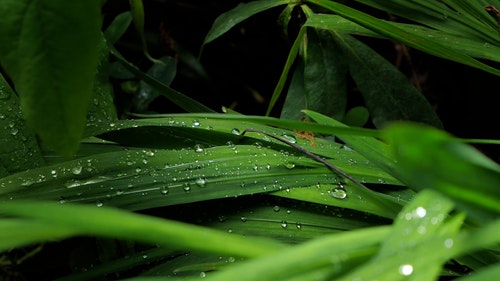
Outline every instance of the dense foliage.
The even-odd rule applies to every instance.
[[[417,78],[409,79],[403,72],[363,41],[365,37],[393,40],[408,59],[407,47],[490,74],[500,76],[500,13],[494,0],[391,1],[357,0],[352,2],[320,0],[262,0],[242,3],[218,16],[201,44],[199,57],[177,45],[174,56],[160,56],[148,50],[152,40],[145,27],[148,1],[132,0],[127,12],[103,16],[102,1],[26,0],[4,0],[0,2],[0,129],[0,269],[1,279],[78,280],[154,280],[159,279],[256,280],[488,280],[499,276],[500,187],[500,166],[467,143],[500,144],[497,140],[457,138],[446,132],[430,101],[419,91]],[[244,115],[224,106],[223,112],[173,89],[178,62],[188,66],[194,82],[209,86],[210,77],[200,59],[208,48],[244,21],[264,12],[280,10],[277,24],[290,47],[269,102],[266,116]],[[166,112],[153,103],[161,99],[174,105],[184,113]],[[355,85],[362,103],[353,104],[349,85]],[[375,11],[384,11],[401,19],[389,21],[379,18]],[[126,55],[141,50],[141,59]],[[124,34],[134,34],[133,45]],[[164,31],[160,36],[168,42],[169,36]],[[257,100],[261,95],[250,89]]]

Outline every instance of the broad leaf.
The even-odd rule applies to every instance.
[[[28,122],[47,144],[61,153],[67,155],[75,152],[83,132],[86,114],[92,93],[95,71],[97,66],[101,24],[101,2],[80,0],[71,2],[62,0],[46,1],[20,0],[8,0],[0,4],[0,37],[4,41],[0,46],[0,62],[15,84],[16,91],[20,94],[22,110]]]

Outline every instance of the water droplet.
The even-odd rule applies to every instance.
[[[245,187],[245,182],[241,182],[240,187],[243,188]]]
[[[270,164],[266,164],[266,169],[269,170],[271,169],[271,165]]]
[[[160,191],[162,195],[167,195],[169,193],[169,189],[166,187],[162,187]]]
[[[148,255],[143,255],[143,257],[142,255],[143,259],[147,259],[148,257]]]
[[[234,231],[232,229],[228,229],[227,231],[228,233],[232,233]]]
[[[205,278],[206,277],[206,273],[204,272],[200,272],[200,276],[201,278]]]
[[[255,147],[260,149],[261,147],[262,149],[262,144],[259,142],[255,142],[254,145]]]
[[[200,177],[196,179],[195,182],[199,187],[205,187],[207,182],[207,181],[204,177]]]
[[[203,147],[201,145],[197,144],[194,148],[195,148],[195,152],[200,153],[204,151]]]
[[[242,215],[241,220],[242,222],[246,222],[248,220],[247,217],[243,216]]]
[[[273,209],[275,212],[279,212],[280,211],[280,207],[276,205],[273,207]]]
[[[331,194],[332,197],[339,199],[345,199],[347,196],[347,194],[345,190],[340,188],[336,188],[332,190],[330,194]]]
[[[66,200],[64,197],[60,197],[59,199],[59,203],[62,204],[63,204],[67,201]]]
[[[416,216],[420,218],[423,218],[426,214],[426,209],[422,207],[418,207],[415,211]]]
[[[19,130],[16,128],[12,128],[11,131],[11,135],[15,136],[16,135],[18,134]]]
[[[192,127],[199,127],[201,124],[198,120],[193,120]]]
[[[184,189],[184,191],[188,192],[192,189],[191,188],[188,184],[186,184],[183,189]]]
[[[287,228],[288,224],[286,221],[282,221],[281,223],[281,227],[283,228]]]
[[[239,129],[235,128],[234,127],[231,131],[232,134],[236,135],[240,135],[241,133]]]
[[[449,238],[450,239],[446,239],[444,243],[445,247],[449,249],[450,248],[452,248],[454,243],[453,239]]]
[[[296,228],[300,230],[302,228],[302,224],[299,222],[298,222],[294,225],[296,225]]]
[[[79,175],[81,172],[83,167],[81,166],[76,166],[71,168],[71,172],[76,175]]]
[[[292,169],[295,168],[295,164],[294,163],[287,162],[283,165],[288,169]]]
[[[117,190],[116,192],[116,196],[117,194],[119,196],[124,194],[124,191],[120,190]]]
[[[292,135],[289,135],[285,133],[283,134],[282,135],[283,139],[284,139],[289,142],[293,144],[297,143],[296,142],[296,138]]]
[[[409,264],[404,264],[399,267],[399,273],[405,276],[408,276],[412,274],[413,272],[413,266]]]
[[[136,173],[139,173],[143,170],[141,168],[137,167],[135,170]]]
[[[253,170],[256,172],[258,172],[259,167],[257,166],[259,165],[254,164],[253,166]]]
[[[103,202],[101,201],[97,201],[96,204],[97,207],[102,207],[103,206]]]

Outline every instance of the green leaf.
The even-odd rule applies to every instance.
[[[131,13],[127,11],[116,16],[114,20],[112,22],[108,27],[104,33],[106,39],[108,44],[113,45],[117,42],[126,31],[132,21],[132,17]]]
[[[424,35],[416,33],[409,33],[402,29],[387,22],[378,19],[374,17],[359,11],[336,2],[324,0],[309,0],[306,2],[316,4],[340,15],[345,18],[357,23],[362,26],[383,35],[403,43],[408,46],[442,58],[457,62],[489,72],[496,75],[500,75],[500,70],[489,66],[474,59],[469,56],[457,51],[455,51],[445,45],[436,42]],[[442,3],[437,3],[425,1],[424,3],[431,5],[439,5]],[[386,3],[394,3],[391,1],[383,1]],[[408,1],[404,1],[407,3],[414,3]],[[494,34],[496,39],[498,34]]]
[[[97,65],[101,23],[100,1],[71,1],[57,0],[51,1],[14,0],[4,1],[0,7],[0,37],[4,43],[0,44],[0,62],[13,81],[20,96],[22,109],[28,122],[48,145],[64,155],[75,153],[83,132],[88,105],[91,97],[94,78]]]
[[[446,46],[456,51],[462,52],[473,57],[495,61],[500,61],[500,47],[493,44],[487,43],[442,31],[414,24],[390,23],[404,30],[408,33],[422,34],[438,43]],[[357,35],[367,36],[388,39],[388,37],[372,31],[337,15],[317,14],[312,14],[305,23],[306,26]]]
[[[442,127],[442,124],[431,106],[414,86],[410,84],[409,80],[396,68],[377,53],[359,41],[348,35],[340,33],[335,33],[335,38],[337,43],[340,47],[349,65],[349,70],[355,82],[363,96],[365,103],[370,113],[373,123],[379,128],[389,121],[400,120],[408,120],[430,124],[437,127]]]
[[[134,65],[126,60],[113,46],[108,46],[112,55],[122,64],[125,69],[135,74],[139,78],[145,82],[149,84],[158,91],[164,96],[175,104],[189,112],[215,112],[215,111],[196,101],[176,91],[154,78],[149,75],[144,73],[140,70]]]
[[[341,119],[344,115],[347,103],[347,87],[346,83],[347,66],[347,62],[341,54],[339,49],[335,42],[334,36],[330,32],[314,29],[308,29],[306,37],[307,43],[303,50],[304,68],[304,86],[306,98],[306,102],[302,109],[307,109],[331,116],[336,119]]]
[[[225,33],[233,27],[243,21],[252,16],[256,14],[275,7],[286,4],[290,2],[290,0],[262,0],[258,1],[254,1],[246,3],[241,3],[237,6],[231,10],[227,12],[220,15],[214,22],[210,30],[206,36],[204,40],[203,45],[204,45],[216,39]]]
[[[304,64],[302,60],[297,60],[295,67],[286,95],[285,101],[281,110],[280,119],[297,120],[301,120],[303,116],[301,110],[303,110],[305,106],[306,102],[306,98],[304,86]]]
[[[0,214],[29,219],[36,226],[43,228],[43,224],[53,226],[55,230],[48,233],[44,238],[48,238],[50,233],[56,238],[69,233],[109,237],[162,245],[174,249],[183,249],[188,248],[200,251],[249,257],[261,256],[284,248],[282,244],[269,239],[244,237],[184,223],[136,214],[114,208],[98,208],[94,206],[62,205],[44,202],[13,202],[1,204],[0,209]],[[33,237],[33,242],[40,241],[38,237],[27,232],[18,239],[24,238],[26,243]],[[5,223],[11,223],[10,219],[4,219]],[[19,224],[20,226],[26,228],[26,224]],[[2,247],[0,251],[7,249]],[[8,243],[4,243],[8,247]]]
[[[39,148],[34,132],[25,122],[20,107],[18,97],[10,87],[10,86],[0,73],[0,168],[0,177],[13,173],[35,168],[44,165],[44,161]]]
[[[375,275],[382,280],[435,280],[439,275],[442,265],[455,254],[453,247],[455,237],[465,216],[453,217],[443,223],[448,214],[453,207],[453,203],[446,198],[434,192],[428,191],[422,191],[401,211],[390,232],[383,241],[377,256],[369,262],[354,270],[339,280],[351,280],[355,279],[368,280]],[[432,252],[433,254],[423,258],[422,254]]]
[[[500,166],[473,148],[465,144],[442,131],[421,125],[408,123],[392,124],[385,132],[385,139],[390,143],[398,163],[399,172],[403,175],[403,181],[407,182],[411,188],[417,189],[432,188],[452,198],[456,203],[457,207],[465,210],[472,217],[480,221],[487,221],[498,217],[500,213],[500,207],[498,203],[500,199],[500,192],[498,188],[500,184]]]

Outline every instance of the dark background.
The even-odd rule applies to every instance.
[[[178,58],[177,75],[171,86],[176,90],[193,98],[217,111],[223,106],[230,107],[244,114],[263,115],[283,67],[293,39],[286,38],[277,22],[282,7],[275,8],[256,15],[241,23],[224,35],[205,46],[200,62],[208,75],[208,79],[201,78],[183,60],[179,59],[181,52],[187,52],[197,57],[204,38],[216,17],[222,13],[235,7],[241,1],[165,0],[144,1],[146,17],[145,29],[150,51],[154,57],[169,55]],[[427,55],[416,50],[410,50],[411,65],[404,59],[398,68],[411,79],[413,72],[417,75],[423,94],[433,106],[441,119],[447,131],[457,136],[467,138],[500,138],[500,134],[497,125],[500,112],[496,98],[500,93],[498,87],[500,79],[493,75],[462,65]],[[144,57],[140,48],[139,39],[132,26],[116,47],[128,58],[145,70],[152,64]],[[359,38],[390,61],[396,63],[398,52],[394,43],[387,40]],[[129,9],[128,1],[109,0],[105,6],[105,26],[117,15]],[[152,111],[163,113],[183,112],[164,98],[158,98],[149,106]],[[496,161],[500,160],[500,150],[493,145],[478,147]],[[350,105],[362,105],[362,100],[356,90],[355,85],[351,84],[349,95]],[[389,19],[390,15],[355,4],[356,8],[385,19]],[[278,103],[271,115],[279,116],[281,103]],[[127,99],[127,95],[120,95],[119,90],[114,98],[118,100]],[[290,33],[294,33],[294,22],[292,21]]]

